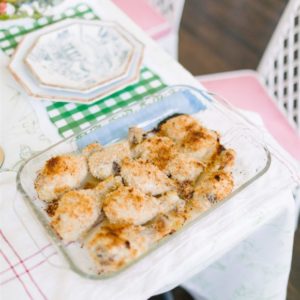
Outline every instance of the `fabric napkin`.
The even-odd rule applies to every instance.
[[[39,114],[41,118],[39,119],[31,105],[27,97],[24,97],[24,94],[18,91],[17,85],[6,67],[9,59],[0,51],[0,120],[1,124],[0,137],[0,144],[5,153],[5,159],[3,168],[16,171],[19,167],[21,163],[39,151],[47,147],[52,143],[56,141],[60,138],[56,130],[45,115],[45,111],[40,112]],[[43,119],[42,125],[45,124],[43,132],[41,128],[40,119]]]

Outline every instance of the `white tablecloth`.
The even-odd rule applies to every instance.
[[[260,299],[286,299],[286,291],[291,261],[295,223],[295,203],[289,192],[288,190],[279,196],[284,200],[280,209],[264,225],[260,226],[257,230],[204,270],[182,285],[194,296],[195,300],[212,299],[241,299],[245,300]],[[273,198],[274,201],[281,201],[277,199]]]
[[[195,224],[141,261],[114,278],[102,281],[95,281],[82,278],[68,269],[58,268],[50,264],[44,255],[58,261],[60,260],[44,234],[33,220],[21,197],[16,191],[14,172],[0,173],[0,220],[1,224],[0,241],[0,268],[1,296],[5,299],[94,299],[146,299],[152,295],[172,288],[206,269],[195,279],[186,283],[189,288],[200,293],[210,299],[247,299],[245,295],[250,299],[284,299],[292,251],[292,240],[295,216],[294,202],[291,194],[292,182],[286,169],[274,159],[268,173],[246,190],[235,197],[220,209],[215,211]],[[46,116],[41,105],[28,99],[19,89],[6,69],[8,59],[1,53],[0,60],[1,128],[0,143],[5,150],[6,158],[4,166],[5,170],[16,170],[22,161],[36,152],[48,146],[59,138],[53,126]],[[89,2],[105,19],[115,19],[137,35],[146,45],[146,63],[161,76],[167,84],[188,84],[200,87],[196,80],[177,63],[159,49],[157,45],[145,36],[133,23],[108,1]],[[41,252],[22,225],[22,221],[30,225],[31,233],[45,249]],[[15,215],[14,202],[18,208],[21,220]],[[211,264],[225,255],[217,264]],[[274,143],[267,134],[266,139]],[[276,245],[271,248],[267,245]]]

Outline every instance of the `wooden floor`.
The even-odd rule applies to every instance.
[[[288,290],[288,295],[287,299],[290,300],[299,300],[300,298],[300,224],[295,234],[294,244],[293,257],[292,264],[292,268],[289,281]]]
[[[255,69],[268,42],[280,16],[288,0],[224,0],[220,1],[216,0],[186,0],[181,26],[180,35],[179,60],[183,65],[195,75],[247,68]]]
[[[180,31],[179,60],[192,74],[197,75],[247,68],[256,69],[260,59],[283,10],[288,0],[224,0],[220,1],[216,0],[186,0]],[[300,300],[300,229],[298,229],[295,236],[295,241],[292,268],[288,290],[288,300]],[[175,294],[177,299],[186,300],[190,299],[181,291],[177,289]]]

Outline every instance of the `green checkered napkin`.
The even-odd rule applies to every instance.
[[[107,115],[116,112],[127,105],[132,104],[160,90],[166,86],[162,81],[159,76],[155,74],[147,67],[142,67],[140,74],[140,80],[135,84],[128,86],[124,89],[119,91],[92,104],[86,105],[72,103],[54,102],[45,102],[47,112],[51,121],[53,122],[62,136],[66,137],[78,132],[94,123],[102,119]],[[27,26],[11,26],[9,29],[0,29],[0,47],[7,55],[11,55],[23,35],[35,30],[56,22],[67,18],[98,19],[97,15],[93,11],[90,7],[85,4],[80,4],[74,7],[69,8],[61,14],[53,16],[43,17],[31,23]]]

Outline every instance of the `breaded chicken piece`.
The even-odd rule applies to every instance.
[[[98,192],[94,190],[74,190],[68,192],[64,194],[58,202],[58,206],[51,221],[51,225],[64,242],[70,242],[78,240],[83,234],[93,226],[100,216],[101,212],[101,206],[102,206]]]
[[[176,148],[175,144],[170,138],[162,136],[152,136],[145,139],[141,142],[136,144],[132,151],[133,158],[140,158],[149,162],[157,166],[161,170],[169,175],[173,178],[180,181],[189,180],[195,180],[203,170],[204,166],[201,162],[192,157],[191,155],[178,152]]]
[[[193,197],[187,201],[185,206],[184,209],[184,214],[183,214],[188,222],[189,222],[195,219],[202,213],[208,210],[212,205],[209,201],[207,201],[201,197],[199,198]]]
[[[187,154],[183,153],[177,153],[173,158],[173,159],[167,162],[165,170],[167,174],[171,176],[171,178],[175,180],[180,182],[187,181],[191,181],[191,182],[195,181],[198,177],[203,171],[204,167],[203,163],[202,163],[191,156]]]
[[[155,217],[159,213],[164,213],[174,209],[176,205],[180,205],[182,201],[174,191],[168,192],[157,198],[144,194],[137,189],[132,187],[121,186],[116,190],[108,194],[104,201],[103,209],[107,217],[111,223],[129,224],[140,225],[145,223]]]
[[[125,266],[149,249],[151,242],[145,230],[142,226],[124,225],[118,225],[108,224],[107,222],[103,222],[93,230],[86,239],[84,243],[84,247],[87,251],[95,264],[96,272],[99,274],[103,273],[107,274],[118,270]]]
[[[121,186],[123,185],[122,180],[123,179],[119,176],[111,176],[109,177],[103,181],[102,181],[94,188],[100,193],[98,194],[102,197],[103,197],[107,196],[105,195],[115,190]]]
[[[159,210],[159,203],[156,198],[144,194],[137,189],[132,187],[122,186],[116,190],[108,194],[104,201],[103,209],[107,217],[111,223],[129,224],[140,225],[146,222],[151,219],[156,215]]]
[[[220,146],[219,139],[219,134],[216,132],[203,127],[199,130],[192,130],[186,133],[185,137],[181,141],[178,146],[179,151],[185,153],[189,154],[196,159],[206,164],[210,161],[213,156],[218,152]]]
[[[179,212],[175,210],[173,210],[168,213],[162,214],[157,215],[153,220],[144,225],[148,232],[148,235],[152,243],[156,242],[160,240],[166,236],[171,234],[179,230],[185,224],[186,220],[185,214],[183,212]]]
[[[134,160],[126,158],[121,162],[121,169],[120,174],[122,178],[126,185],[139,189],[143,193],[147,194],[156,195],[162,194],[174,189],[174,185],[172,181],[168,178],[166,174],[159,170],[159,168],[152,164],[141,160]]]
[[[167,136],[175,142],[177,147],[180,152],[187,153],[196,159],[204,163],[208,163],[209,161],[218,150],[220,145],[219,140],[219,135],[216,131],[209,130],[204,127],[196,120],[192,117],[187,115],[180,115],[182,116],[175,117],[168,120],[159,127],[158,134],[162,136]]]
[[[49,202],[59,197],[66,192],[73,189],[80,187],[86,178],[88,174],[88,169],[86,159],[84,156],[78,155],[61,155],[50,158],[46,163],[38,175],[35,181],[35,188],[37,192],[39,199]]]
[[[215,158],[211,164],[208,167],[205,173],[202,174],[199,178],[194,191],[192,199],[188,201],[185,209],[187,214],[187,218],[193,219],[201,213],[205,211],[211,207],[215,204],[227,197],[232,191],[234,186],[234,181],[232,175],[230,171],[234,163],[235,158],[235,154],[234,150],[224,148]]]
[[[104,148],[98,143],[93,143],[88,145],[82,149],[81,153],[88,158],[92,153],[99,151],[100,151]]]
[[[136,158],[140,158],[155,165],[169,177],[175,180],[180,196],[184,198],[189,198],[192,194],[193,188],[193,184],[196,179],[204,169],[204,165],[189,154],[181,153],[177,150],[174,142],[170,138],[162,136],[152,136],[145,139],[140,143],[131,148],[133,157]]]
[[[93,187],[84,187],[84,189],[93,189],[97,194],[99,198],[99,201],[101,201],[101,206],[104,199],[107,194],[115,190],[120,186],[123,186],[122,179],[120,176],[111,176],[106,179],[100,182],[98,180],[96,184],[88,184]]]
[[[130,147],[133,147],[138,144],[142,142],[146,135],[146,133],[142,128],[136,127],[132,127],[128,129],[128,139]]]
[[[170,138],[166,137],[152,136],[145,139],[140,143],[135,146],[132,150],[133,158],[140,158],[149,162],[157,166],[160,170],[164,171],[169,160],[173,159],[177,153],[174,142]]]
[[[236,158],[236,154],[234,150],[232,149],[228,149],[222,148],[220,153],[219,153],[208,167],[208,171],[210,172],[222,170],[226,171],[230,171],[232,168],[234,164]]]
[[[161,215],[157,220],[158,227],[161,232],[170,232],[167,230],[171,227],[167,224],[173,224],[173,221],[170,223],[170,220],[181,220],[181,218],[187,221],[191,221],[210,208],[215,203],[221,201],[231,193],[234,186],[233,178],[229,170],[233,165],[235,157],[235,152],[231,149],[224,149],[215,159],[212,165],[210,165],[205,173],[201,174],[195,188],[193,187],[192,198],[186,201],[183,211],[171,212],[165,215]]]
[[[130,157],[129,145],[127,141],[124,141],[119,143],[111,145],[102,149],[101,151],[97,151],[91,154],[88,159],[88,163],[89,169],[93,176],[102,180],[114,174],[114,166],[117,166],[124,157]]]
[[[232,176],[229,172],[221,171],[215,171],[217,172],[208,173],[200,179],[195,188],[193,198],[198,201],[205,203],[209,207],[216,203],[217,203],[225,198],[232,192],[234,184]]]
[[[165,172],[171,179],[173,179],[176,185],[179,196],[183,199],[189,199],[193,196],[194,186],[196,180],[204,170],[204,164],[194,158],[188,154],[182,153],[178,153],[173,159],[168,162],[166,167]]]
[[[182,210],[185,204],[185,201],[181,199],[178,195],[176,191],[169,191],[157,197],[157,199],[159,202],[159,212],[158,210],[157,214],[163,214],[175,209],[179,211]]]
[[[201,129],[201,125],[192,117],[188,115],[179,115],[181,116],[172,117],[165,122],[160,125],[158,131],[158,135],[166,136],[173,140],[176,143],[180,143],[185,137],[187,132],[192,131],[198,131]]]

